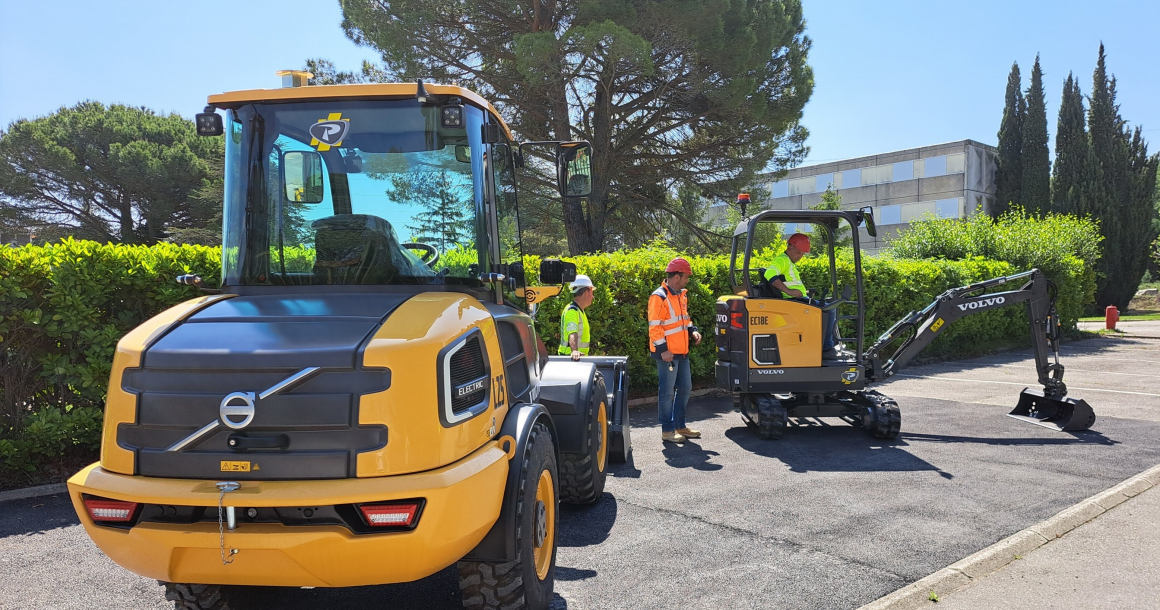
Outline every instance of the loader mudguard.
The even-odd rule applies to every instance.
[[[541,376],[540,391],[537,401],[546,407],[555,425],[554,431],[558,451],[562,453],[584,453],[588,446],[588,424],[593,406],[593,394],[598,367],[593,362],[573,361],[566,357],[552,357],[544,368]]]
[[[553,439],[557,438],[555,426],[548,411],[543,405],[525,403],[512,406],[501,427],[500,438],[509,436],[515,439],[516,445],[514,456],[510,459],[506,485],[499,516],[496,522],[480,543],[462,559],[467,561],[506,562],[516,560],[515,537],[518,487],[524,462],[524,456],[532,428],[538,422],[544,423],[552,433]],[[557,443],[557,455],[559,451]]]

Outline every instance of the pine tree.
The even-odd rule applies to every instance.
[[[1004,112],[998,135],[998,153],[996,181],[997,185],[996,202],[990,211],[992,217],[997,217],[1009,209],[1011,203],[1021,202],[1020,190],[1022,182],[1022,123],[1026,111],[1024,98],[1021,93],[1021,79],[1018,63],[1013,63],[1007,85]]]
[[[1025,100],[1025,113],[1022,123],[1021,169],[1020,203],[1031,213],[1041,215],[1050,210],[1050,167],[1045,99],[1039,56],[1037,54]]]
[[[1051,212],[1084,215],[1091,212],[1089,202],[1082,197],[1088,191],[1084,182],[1086,175],[1086,166],[1090,153],[1090,144],[1085,126],[1085,118],[1082,95],[1077,81],[1070,72],[1063,89],[1057,126],[1055,150],[1056,154],[1051,185],[1052,193],[1052,201]]]

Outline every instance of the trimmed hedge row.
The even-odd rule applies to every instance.
[[[195,288],[175,284],[175,276],[196,272],[212,285],[220,279],[220,249],[201,246],[162,244],[149,247],[67,240],[44,247],[0,248],[0,461],[15,470],[35,470],[40,463],[94,450],[99,443],[99,422],[115,344],[127,331],[166,308],[200,294]],[[663,268],[676,253],[663,247],[571,258],[580,272],[591,276],[598,289],[589,312],[595,353],[628,355],[634,387],[655,387],[656,371],[648,352],[646,313],[648,296],[664,280]],[[975,258],[960,261],[895,259],[887,257],[864,258],[868,342],[908,312],[922,307],[948,288],[1023,270],[1005,262]],[[691,316],[706,338],[692,353],[693,377],[703,382],[712,380],[714,355],[712,332],[716,296],[729,293],[726,256],[690,257],[694,275],[689,285]],[[1024,307],[1011,307],[961,319],[928,349],[931,353],[956,354],[987,343],[1028,336]],[[1061,286],[1061,318],[1070,329],[1095,290],[1091,272],[1075,257],[1054,265],[1053,279]],[[558,315],[569,299],[565,296],[543,302],[537,317],[539,333],[552,352],[558,344]],[[806,258],[798,265],[807,286],[822,287],[828,280],[828,264],[822,259]],[[839,284],[853,284],[853,258],[847,251],[838,261]],[[758,256],[754,266],[765,264],[776,253],[771,249]],[[539,259],[528,256],[525,268],[538,269]]]

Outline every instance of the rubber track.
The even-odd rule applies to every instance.
[[[896,438],[900,431],[901,413],[896,401],[876,391],[866,391],[861,395],[873,404],[874,416],[873,425],[867,428],[875,438],[890,439]]]
[[[528,474],[532,451],[525,451],[523,472],[517,492],[516,533],[515,547],[517,555],[514,561],[502,563],[460,561],[457,565],[463,608],[470,610],[521,610],[526,607],[521,565],[523,552],[523,518],[525,489],[529,479]],[[537,423],[532,429],[528,444],[529,449],[535,447],[542,435],[551,444],[551,434],[543,423]]]
[[[175,610],[231,610],[232,608],[228,600],[227,590],[221,585],[190,584],[180,583],[169,583],[161,582],[165,587],[165,599],[174,602]]]

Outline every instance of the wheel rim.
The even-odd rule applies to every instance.
[[[599,436],[597,444],[597,467],[599,472],[604,472],[607,460],[608,422],[606,404],[602,401],[599,406],[597,417],[598,419],[598,432]]]
[[[555,495],[551,473],[545,469],[541,474],[537,485],[533,528],[535,537],[533,553],[535,566],[538,579],[542,581],[546,578],[550,569],[554,552],[555,516]]]

